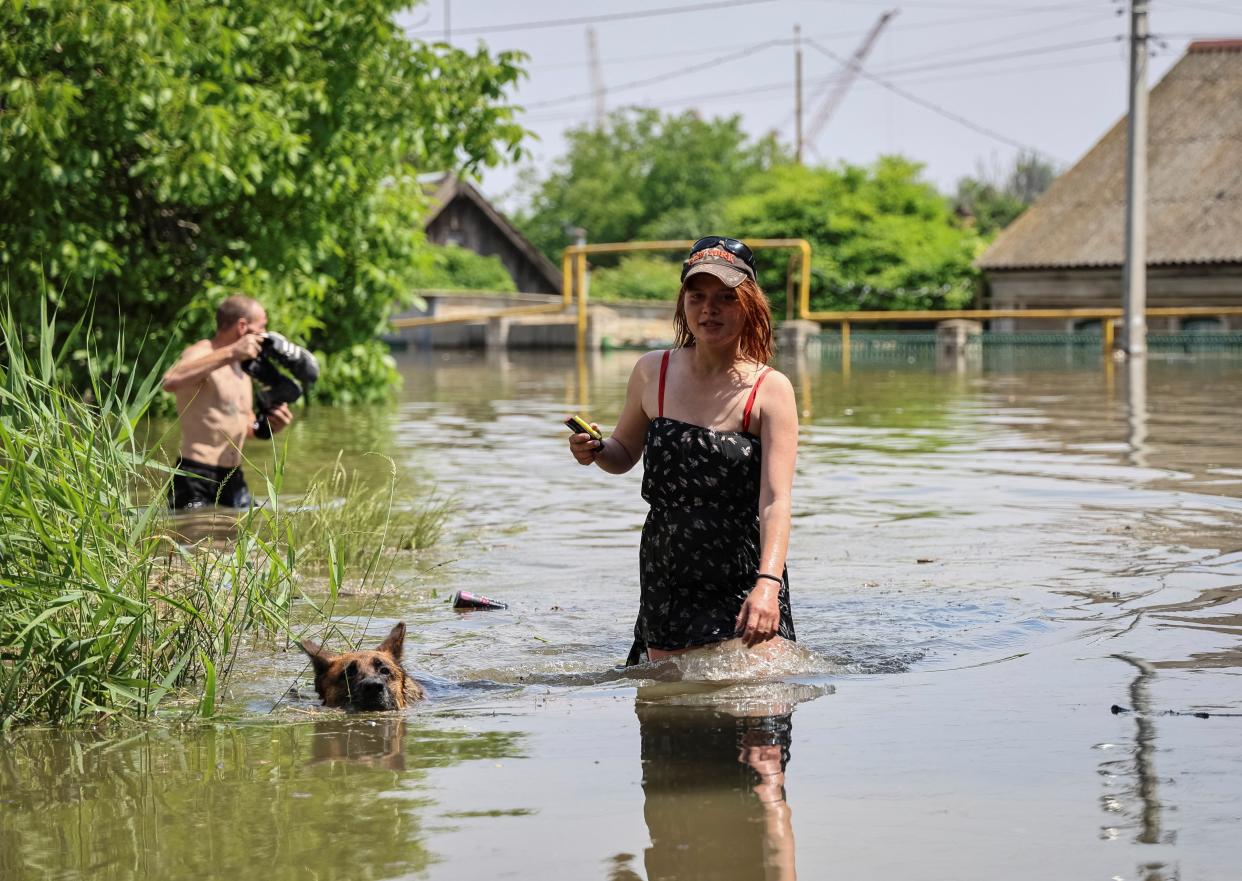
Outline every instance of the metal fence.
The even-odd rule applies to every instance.
[[[967,347],[967,358],[976,353],[987,363],[1013,360],[1036,361],[1049,357],[1061,359],[1071,355],[1076,362],[1101,358],[1101,338],[1099,332],[1081,331],[1077,332],[984,332],[973,338]],[[841,358],[843,338],[848,341],[850,361],[860,364],[909,363],[936,359],[937,335],[932,331],[855,331],[845,335],[829,331],[810,338],[810,351],[826,358]],[[1148,337],[1148,350],[1154,354],[1242,355],[1242,331],[1226,332],[1187,331],[1178,333],[1151,333]]]

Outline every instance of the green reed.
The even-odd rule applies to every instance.
[[[212,711],[217,685],[227,675],[243,634],[284,629],[291,592],[291,565],[275,545],[243,530],[233,554],[211,557],[187,553],[167,537],[162,504],[140,505],[140,492],[160,498],[148,483],[150,461],[137,442],[134,429],[159,391],[159,373],[103,376],[82,321],[56,347],[57,327],[43,310],[38,328],[18,328],[10,312],[0,315],[0,341],[6,358],[0,364],[0,595],[0,714],[6,727],[16,722],[77,722],[108,715],[147,716],[180,687],[198,678],[205,682],[203,711]],[[76,350],[88,360],[89,387],[71,390],[59,380],[65,360]],[[28,356],[21,335],[24,330],[34,344]],[[115,363],[123,363],[123,344],[118,342]]]
[[[57,346],[57,324],[43,310],[38,328],[18,328],[10,312],[0,313],[0,579],[0,725],[32,722],[77,723],[114,716],[146,717],[171,700],[190,697],[198,713],[211,716],[242,646],[286,642],[292,635],[288,616],[294,596],[306,599],[314,628],[325,623],[347,578],[371,592],[382,590],[397,550],[424,548],[437,540],[450,508],[445,500],[398,496],[396,470],[386,484],[365,483],[339,463],[313,481],[299,504],[280,504],[286,462],[279,456],[271,474],[263,476],[269,504],[223,517],[236,519],[226,541],[187,543],[163,504],[171,471],[140,443],[135,430],[159,392],[160,373],[103,375],[89,343],[89,330],[79,321]],[[86,355],[90,385],[82,391],[62,383],[64,360]],[[112,364],[127,363],[119,340]]]
[[[453,500],[405,484],[390,459],[388,479],[365,478],[356,470],[347,469],[340,455],[333,464],[313,476],[300,504],[290,512],[304,565],[327,566],[329,548],[338,562],[352,569],[371,569],[377,556],[391,556],[392,552],[422,550],[439,543],[446,520],[454,508]]]

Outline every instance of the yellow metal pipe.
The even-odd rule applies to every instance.
[[[573,290],[572,261],[570,252],[567,248],[563,253],[562,258],[562,301],[563,307],[568,308],[572,301],[574,289]]]
[[[794,270],[800,259],[800,255],[796,253],[791,253],[787,261],[786,286],[785,319],[790,320],[794,317],[795,309]],[[799,291],[799,301],[800,299],[800,289]]]
[[[1122,317],[1121,308],[1056,308],[885,311],[814,312],[810,307],[811,245],[807,240],[797,238],[750,239],[746,243],[754,250],[774,248],[797,248],[801,255],[798,303],[799,318],[825,323],[880,323],[910,321],[934,322],[953,319],[1050,318],[1110,319]],[[694,243],[690,240],[661,240],[642,242],[600,243],[568,246],[564,251],[562,267],[564,303],[568,305],[573,297],[572,259],[579,259],[576,281],[581,285],[585,278],[584,255],[677,250],[688,248]],[[1176,317],[1242,315],[1242,307],[1226,306],[1203,306],[1199,307],[1150,307],[1145,311],[1148,317]],[[585,303],[579,298],[580,323],[585,323]],[[585,340],[584,327],[579,336]]]
[[[591,408],[587,362],[587,355],[585,349],[581,346],[576,349],[576,376],[577,400],[573,409],[580,414],[585,414],[589,420]]]
[[[1111,356],[1114,346],[1114,327],[1112,319],[1104,319],[1102,323],[1102,335],[1103,353],[1106,358]]]
[[[1146,309],[1146,315],[1150,317],[1183,317],[1229,315],[1242,315],[1242,307],[1218,306],[1197,306],[1193,307],[1150,307]]]
[[[840,323],[842,357],[842,371],[843,375],[848,375],[850,371],[851,355],[850,332],[850,324],[847,320]]]
[[[802,238],[796,242],[801,253],[801,272],[799,304],[800,302],[799,318],[806,318],[810,313],[810,284],[811,262],[811,244]]]
[[[829,323],[837,322],[878,323],[913,321],[938,321],[954,319],[971,319],[984,320],[1000,318],[1119,318],[1123,314],[1121,308],[1033,308],[1022,309],[935,310],[808,312],[801,317],[820,322]],[[1196,307],[1150,307],[1145,313],[1151,317],[1242,315],[1242,307],[1220,306]]]
[[[568,246],[564,251],[562,269],[563,279],[568,277],[570,258],[582,259],[583,255],[678,250],[687,249],[693,245],[693,240],[660,240],[640,242],[600,243]],[[810,313],[810,281],[812,248],[807,240],[799,238],[747,239],[747,245],[753,250],[784,248],[795,248],[800,252],[799,307],[800,317],[807,317]],[[579,306],[580,314],[586,309],[580,298]],[[585,327],[580,332],[580,338],[585,342]],[[579,281],[585,276],[580,267],[578,275]],[[569,289],[563,281],[563,288]]]
[[[435,326],[486,320],[497,317],[511,317],[528,315],[557,314],[564,312],[562,304],[555,304],[517,307],[482,312],[468,312],[439,316],[404,318],[393,319],[391,323],[393,327],[402,328]]]
[[[1119,317],[1122,310],[1109,308],[1088,309],[1049,309],[937,310],[810,312],[802,317],[825,323],[838,322],[877,323],[911,321],[938,321],[954,319],[973,319],[984,320],[996,318],[1090,318]]]
[[[587,330],[587,304],[588,292],[586,286],[586,271],[587,261],[586,252],[580,250],[577,256],[578,263],[576,277],[577,300],[578,304],[577,313],[577,347],[580,352],[585,351]],[[579,248],[590,246],[575,246]]]
[[[658,241],[606,243],[598,243],[568,246],[567,251],[571,253],[583,254],[622,253],[640,251],[681,250],[693,246],[694,240],[660,240]],[[752,250],[778,248],[803,248],[809,255],[810,245],[806,240],[793,238],[783,239],[759,239],[747,240],[746,243]]]

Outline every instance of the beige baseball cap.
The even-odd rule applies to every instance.
[[[685,263],[686,269],[682,278],[683,283],[693,275],[701,273],[707,273],[717,278],[728,287],[735,288],[747,279],[755,280],[754,274],[748,265],[729,251],[716,247],[709,247],[692,253]]]

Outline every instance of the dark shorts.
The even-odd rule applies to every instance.
[[[212,466],[179,457],[175,465],[178,470],[189,472],[189,475],[178,474],[174,476],[169,492],[169,505],[175,509],[190,509],[213,505],[237,508],[244,508],[252,506],[252,499],[240,467],[224,467]]]

